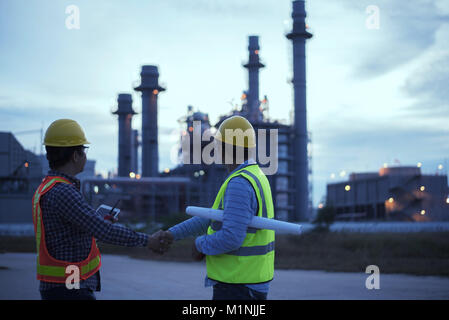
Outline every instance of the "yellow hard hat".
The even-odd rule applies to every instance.
[[[253,127],[249,121],[245,118],[241,116],[232,116],[221,123],[215,136],[215,139],[231,145],[248,148],[252,148],[256,147],[256,142],[255,131]]]
[[[76,121],[68,119],[61,119],[53,122],[48,128],[45,134],[44,143],[45,146],[64,147],[81,146],[79,145],[90,144],[87,140],[83,131],[79,124]]]

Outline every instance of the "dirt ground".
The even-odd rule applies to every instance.
[[[274,280],[272,281],[268,298],[275,300],[326,299],[449,299],[449,278],[445,277],[403,275],[399,274],[383,274],[380,269],[380,289],[374,289],[368,290],[365,285],[366,280],[369,275],[363,272],[357,273],[350,273],[296,270],[276,270]],[[102,262],[101,276],[102,282],[102,291],[95,294],[98,300],[112,299],[153,299],[168,300],[177,299],[184,300],[211,299],[213,289],[204,287],[204,279],[206,272],[205,263],[189,262],[173,262],[135,259],[125,256],[104,254]],[[38,282],[35,277],[35,254],[29,253],[5,253],[0,255],[0,299],[4,300],[15,299],[40,299],[38,288]]]

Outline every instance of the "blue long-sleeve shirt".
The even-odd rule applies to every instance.
[[[211,220],[198,217],[194,217],[170,228],[169,230],[173,235],[175,240],[182,239],[191,236],[198,236],[195,241],[196,246],[199,251],[207,255],[216,255],[221,254],[238,249],[243,244],[248,226],[253,216],[257,215],[258,205],[256,194],[252,186],[248,180],[238,175],[230,180],[226,189],[223,200],[224,207],[222,228],[211,235],[205,235]],[[269,289],[269,282],[258,284],[247,284],[248,288],[267,293]],[[246,161],[233,171],[230,174],[247,166],[254,163]],[[205,285],[210,286],[216,284],[216,282],[206,277]]]

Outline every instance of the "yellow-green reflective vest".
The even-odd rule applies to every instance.
[[[226,283],[242,283],[240,284],[266,282],[273,279],[274,269],[274,255],[275,234],[274,230],[248,228],[245,239],[241,247],[236,250],[223,254],[206,256],[207,271],[207,275],[210,279]],[[237,171],[229,176],[222,185],[211,208],[216,209],[223,209],[223,205],[224,195],[228,184],[231,179],[237,176],[243,177],[249,181],[254,189],[257,197],[258,205],[258,209],[257,216],[274,219],[274,211],[270,186],[268,180],[256,163],[245,167]],[[206,234],[210,235],[221,229],[221,222],[217,221],[212,221]]]

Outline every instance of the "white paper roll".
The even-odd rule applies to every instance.
[[[286,234],[302,234],[301,225],[296,224],[277,220],[254,216],[250,222],[249,227],[260,229],[269,229],[279,233]],[[223,211],[209,208],[198,207],[192,206],[186,207],[186,213],[193,216],[197,216],[218,221],[223,221]]]

